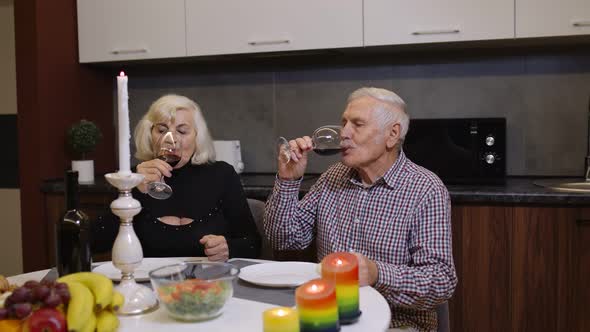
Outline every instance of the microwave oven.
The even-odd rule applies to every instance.
[[[438,175],[445,184],[501,184],[505,182],[506,170],[506,118],[451,118],[449,119],[411,119],[408,131],[403,146],[404,153],[413,162],[428,169]]]

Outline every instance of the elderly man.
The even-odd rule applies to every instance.
[[[341,251],[354,252],[359,260],[360,285],[371,285],[383,295],[390,305],[392,316],[391,327],[404,331],[436,331],[437,319],[434,307],[450,298],[457,283],[452,254],[449,194],[442,182],[435,174],[413,163],[403,154],[402,145],[409,126],[409,117],[405,110],[405,102],[393,92],[377,88],[361,88],[351,94],[342,117],[341,142],[342,161],[332,166],[322,175],[303,199],[298,201],[299,186],[307,164],[307,154],[312,148],[312,140],[306,136],[290,141],[291,160],[287,163],[279,157],[278,174],[273,191],[267,202],[265,216],[265,230],[275,250],[303,249],[309,246],[315,237],[320,260],[329,253]]]

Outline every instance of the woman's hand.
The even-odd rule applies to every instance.
[[[205,248],[204,252],[210,261],[226,261],[229,257],[229,249],[226,240],[224,236],[212,235],[204,235],[199,241]]]
[[[148,160],[137,165],[137,173],[144,175],[144,181],[136,187],[143,193],[147,193],[147,185],[152,182],[159,181],[161,180],[162,176],[171,177],[171,172],[173,168],[169,164],[162,160],[158,159]]]

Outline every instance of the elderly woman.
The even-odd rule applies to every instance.
[[[206,256],[213,261],[222,261],[234,256],[247,257],[257,257],[260,249],[260,239],[238,176],[232,166],[222,161],[215,161],[215,153],[212,140],[205,121],[198,105],[188,98],[176,95],[166,95],[155,101],[136,127],[134,135],[137,150],[135,156],[142,162],[137,165],[136,172],[145,176],[145,181],[135,189],[133,194],[141,203],[143,211],[134,218],[134,228],[141,242],[145,257]],[[173,167],[157,157],[157,150],[155,144],[159,137],[168,132],[173,133],[177,140],[181,140],[180,161]],[[162,177],[173,190],[172,196],[164,200],[155,199],[147,195],[148,184],[155,181],[160,181]]]

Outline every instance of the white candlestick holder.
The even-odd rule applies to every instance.
[[[106,180],[119,190],[119,197],[111,203],[110,207],[113,213],[119,217],[121,221],[118,234],[115,240],[112,251],[112,261],[114,266],[122,272],[121,282],[116,288],[125,298],[124,305],[119,309],[118,314],[123,315],[134,315],[143,314],[155,310],[158,306],[158,301],[153,291],[148,287],[136,283],[133,274],[136,268],[140,266],[143,258],[143,253],[141,244],[134,231],[132,222],[134,216],[138,214],[141,210],[141,204],[132,197],[131,190],[143,181],[144,176],[136,173],[110,173],[105,175]]]

